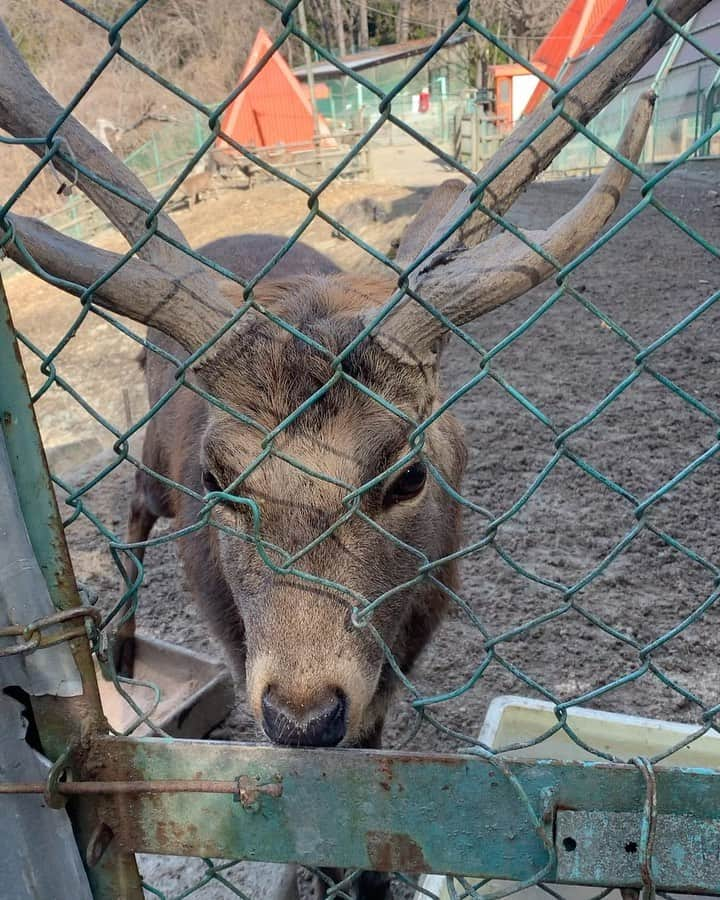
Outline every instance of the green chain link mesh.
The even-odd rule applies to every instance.
[[[545,76],[477,18],[480,11],[468,0],[458,3],[456,18],[399,83],[381,88],[346,65],[300,30],[295,12],[299,1],[266,0],[277,12],[280,27],[271,49],[248,76],[220,105],[211,108],[172,83],[123,47],[123,30],[149,0],[138,0],[115,22],[106,21],[77,2],[61,1],[106,31],[109,48],[46,137],[33,140],[0,138],[5,143],[42,144],[46,153],[0,207],[0,222],[35,178],[58,156],[101,185],[101,180],[76,160],[57,132],[114,59],[120,58],[187,104],[204,123],[203,138],[152,208],[146,208],[146,232],[124,256],[127,260],[158,231],[157,216],[220,135],[257,166],[306,197],[307,214],[279,253],[247,283],[205,258],[202,263],[242,284],[246,301],[235,315],[235,321],[254,308],[253,287],[319,218],[397,275],[398,291],[359,337],[336,356],[284,320],[267,314],[278,325],[328,358],[333,377],[272,431],[185,381],[185,372],[214,342],[209,342],[177,367],[176,386],[127,429],[116,427],[58,372],[57,362],[88,316],[97,315],[151,352],[163,352],[92,302],[92,294],[113,274],[109,271],[93,285],[72,285],[38,273],[81,297],[80,311],[61,339],[46,353],[21,332],[17,338],[37,359],[45,380],[33,397],[35,403],[52,387],[63,390],[114,437],[115,458],[78,487],[54,477],[69,509],[66,529],[83,517],[105,540],[126,586],[108,611],[96,637],[96,649],[105,669],[138,716],[126,732],[146,723],[162,734],[152,718],[161,698],[156,686],[142,681],[154,694],[155,702],[142,709],[124,689],[129,681],[115,673],[107,638],[136,608],[145,570],[130,584],[123,565],[136,549],[94,511],[86,496],[118,467],[128,465],[150,472],[130,449],[130,440],[178,389],[191,388],[232,415],[263,432],[262,453],[226,490],[204,496],[202,513],[194,527],[164,533],[145,542],[146,547],[170,542],[195,529],[217,527],[211,511],[219,502],[245,504],[252,511],[253,531],[238,537],[253,543],[265,564],[276,573],[318,582],[351,598],[354,625],[371,629],[388,657],[392,654],[372,625],[372,614],[389,596],[428,578],[449,596],[459,615],[476,629],[478,640],[467,652],[474,658],[469,677],[430,697],[394,665],[414,709],[416,729],[434,727],[465,749],[493,760],[508,779],[514,779],[496,750],[480,743],[477,736],[446,726],[435,709],[471,691],[492,667],[503,667],[512,679],[554,704],[557,723],[521,746],[539,744],[561,730],[587,752],[615,762],[619,757],[583,741],[568,722],[568,711],[647,677],[654,677],[696,711],[697,728],[679,743],[665,748],[650,761],[656,763],[715,728],[720,704],[710,705],[664,670],[653,655],[682,631],[701,621],[720,596],[720,565],[653,521],[652,512],[669,494],[711,460],[720,449],[720,411],[698,391],[687,389],[655,363],[659,350],[696,324],[720,297],[718,290],[649,342],[637,339],[622,323],[589,300],[572,275],[592,255],[601,253],[612,242],[612,253],[619,253],[623,229],[640,215],[654,211],[707,251],[708,266],[720,256],[720,249],[662,203],[656,191],[669,175],[709,145],[720,126],[712,117],[687,148],[650,175],[620,157],[642,183],[638,200],[587,250],[558,272],[548,298],[518,326],[489,349],[463,329],[452,327],[455,336],[476,359],[474,377],[456,386],[438,412],[423,422],[411,422],[400,410],[345,373],[342,363],[364,337],[406,295],[410,270],[406,271],[323,209],[323,195],[388,122],[435,153],[449,166],[477,183],[471,210],[481,209],[527,244],[523,230],[481,204],[487,184],[404,121],[392,104],[452,36],[472,31],[533,72],[555,92],[553,113],[508,160],[520,154],[558,115],[570,121],[595,153],[619,156],[593,126],[583,126],[562,109],[565,96],[589,71],[582,61],[561,86]],[[319,184],[311,187],[221,133],[221,115],[290,37],[302,40],[375,98],[377,118]],[[417,576],[380,596],[368,597],[302,569],[303,557],[351,517],[359,517],[391,542],[401,542],[362,511],[360,503],[365,492],[416,457],[425,461],[432,476],[480,525],[473,528],[474,539],[445,559],[429,559],[418,549],[402,545],[418,559]],[[424,432],[432,421],[482,385],[504,392],[518,413],[532,417],[552,441],[552,451],[509,507],[493,513],[453,490],[423,451]],[[503,376],[495,361],[507,348],[519,341],[562,301],[576,304],[568,314],[588,313],[627,350],[616,367],[614,387],[572,424],[563,426]],[[554,580],[527,569],[498,539],[500,528],[518,519],[540,491],[552,491],[553,475],[569,464],[631,510],[634,522],[598,562],[575,581]],[[590,429],[641,379],[649,379],[711,424],[716,437],[672,476],[660,480],[650,492],[636,493],[590,460],[591,454],[576,450],[571,439]],[[311,469],[274,447],[274,440],[341,379],[349,383],[411,426],[406,455],[374,480],[357,488]],[[707,573],[707,593],[670,629],[646,643],[583,604],[582,593],[636,543],[649,536]],[[309,545],[292,554],[262,539],[262,511],[253,500],[236,496],[245,478],[270,455],[279,456],[312,477],[332,481],[346,489],[343,515]],[[594,689],[563,699],[543,684],[542,673],[528,673],[512,661],[512,643],[546,626],[557,627],[571,612],[633,653],[636,664],[622,674],[614,674]],[[452,558],[466,558],[468,568],[483,554],[491,554],[529,585],[542,587],[556,602],[541,614],[494,633],[468,601],[442,584],[435,572]],[[205,873],[191,887],[172,897],[187,897],[211,882],[237,897],[250,898],[231,881],[237,862],[204,861]],[[662,18],[682,40],[691,40],[717,72],[718,49],[705,46],[650,1],[643,15],[619,36],[616,45],[625,40],[651,15]],[[522,887],[488,893],[485,882],[448,878],[446,890],[451,898],[502,896]],[[350,898],[357,871],[335,883],[324,871],[316,874],[328,883],[328,897]],[[545,834],[519,783],[513,783],[527,810],[528,821],[541,835]],[[429,897],[438,896],[397,873],[396,885]],[[527,883],[539,884],[555,859],[548,845],[548,865]],[[151,472],[170,487],[193,494],[188,488]],[[171,897],[146,883],[149,896]],[[14,239],[9,226],[1,243]]]

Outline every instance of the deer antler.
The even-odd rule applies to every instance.
[[[499,235],[483,244],[496,224],[480,210],[466,221],[411,274],[409,286],[459,326],[501,305],[548,277],[555,269],[511,235]],[[673,31],[658,16],[650,15],[603,60],[604,53],[629,26],[647,12],[646,0],[630,0],[624,13],[602,43],[584,61],[589,74],[574,87],[561,102],[563,111],[584,125],[609,102],[665,42]],[[576,132],[574,126],[555,112],[550,96],[533,114],[521,122],[477,176],[480,182],[489,182],[483,194],[483,205],[500,215],[507,211],[523,189],[545,170]],[[596,190],[548,232],[529,236],[564,265],[593,241],[615,208],[630,175],[614,160],[599,183],[603,196]],[[385,348],[404,359],[434,364],[437,340],[447,329],[415,302],[408,299],[385,319],[376,338]],[[648,127],[654,98],[642,96],[623,136],[619,151],[634,162],[639,156]],[[465,214],[476,185],[471,184],[456,198],[421,250],[426,253]],[[706,5],[709,0],[666,0],[657,6],[680,25]],[[546,122],[550,122],[527,147],[508,163],[520,146]]]
[[[194,272],[172,275],[153,263],[133,258],[124,261],[117,271],[93,293],[93,300],[108,310],[144,323],[172,336],[186,351],[192,352],[213,336],[227,321],[234,309],[218,294],[216,278],[208,276],[196,262]],[[13,216],[12,221],[17,238],[6,246],[8,256],[23,266],[29,265],[23,249],[36,265],[41,276],[51,273],[53,279],[65,280],[65,289],[78,294],[106,274],[123,259],[121,255],[94,247],[60,233],[36,219]]]
[[[589,74],[578,83],[555,109],[552,91],[535,112],[520,122],[478,174],[479,181],[492,180],[485,191],[483,202],[496,213],[501,215],[510,208],[524,188],[548,167],[562,149],[577,134],[574,125],[557,113],[559,109],[584,126],[613,99],[652,56],[661,48],[674,32],[662,19],[652,14],[612,52],[606,58],[601,59],[617,38],[648,11],[647,0],[630,0],[622,14],[605,38],[582,62]],[[447,250],[454,246],[472,246],[486,239],[494,227],[493,221],[479,211],[457,230],[443,249]],[[707,4],[710,0],[662,0],[656,6],[681,26]],[[439,224],[427,246],[439,238],[465,211],[475,186],[470,184]],[[524,151],[503,168],[523,144],[545,122],[549,123]]]
[[[157,327],[192,351],[209,338],[234,311],[223,292],[220,278],[198,268],[193,259],[155,235],[138,249],[139,260],[130,260],[95,292],[97,302],[116,312]],[[481,212],[472,217],[412,274],[410,286],[460,325],[509,300],[552,273],[553,266],[509,236],[494,238],[483,247],[472,249],[486,238],[493,224]],[[483,201],[500,214],[507,210],[524,186],[545,169],[574,133],[574,126],[555,114],[549,99],[507,141],[480,174],[480,178],[499,172],[486,189]],[[131,244],[147,233],[146,212],[155,202],[137,178],[71,116],[56,131],[79,162],[140,204],[140,208],[79,173],[78,186],[102,210]],[[47,140],[64,111],[30,73],[5,27],[0,22],[0,126],[17,137],[44,138],[46,143],[32,145],[38,155],[47,151]],[[672,30],[652,13],[563,99],[564,110],[583,123],[589,121],[664,42]],[[12,217],[17,243],[4,249],[21,265],[33,267],[17,248],[24,243],[50,275],[82,273],[89,285],[121,261],[121,256],[89,247],[21,217]],[[532,238],[562,265],[587,245],[605,224],[629,175],[613,162],[600,189],[547,232]],[[377,338],[394,354],[433,363],[433,348],[444,328],[412,300],[399,307],[385,320]],[[640,151],[652,102],[644,97],[624,140],[625,156],[635,158]],[[647,12],[645,0],[631,0],[620,22],[586,63],[599,58],[623,30]],[[681,25],[710,0],[658,0],[657,6]],[[466,210],[473,187],[463,191],[424,247],[424,253]],[[186,244],[181,232],[165,214],[158,215],[159,228],[180,245]],[[518,157],[501,169],[520,144],[547,119],[552,121]],[[54,161],[64,174],[73,175],[73,166],[56,156]]]
[[[221,280],[191,257],[159,237],[153,236],[138,249],[139,259],[128,260],[93,296],[99,305],[164,331],[191,352],[196,349],[230,318],[234,309],[221,290]],[[64,145],[83,166],[136,201],[136,206],[78,172],[78,187],[100,208],[131,245],[147,233],[145,210],[155,207],[155,200],[138,178],[71,115],[56,132]],[[38,266],[54,277],[87,287],[120,262],[122,256],[74,240],[33,219],[10,215],[16,239],[3,247],[7,254],[22,266],[33,268],[19,248],[24,245]],[[46,138],[65,111],[31,74],[4,24],[0,21],[0,126],[15,137]],[[188,246],[183,234],[170,217],[161,211],[158,215],[158,229],[181,245]],[[74,168],[56,154],[52,162],[65,176],[74,177]],[[28,145],[41,157],[48,149],[48,143]]]
[[[567,264],[592,243],[614,212],[632,175],[628,167],[613,159],[579,203],[546,230],[523,232],[534,247],[512,234],[505,232],[466,250],[445,255],[442,263],[421,272],[416,289],[456,325],[460,326],[523,294],[546,279],[561,266]],[[442,322],[418,304],[408,302],[387,319],[388,326],[379,336],[387,345],[391,340],[395,348],[393,352],[425,361],[434,356],[437,343],[446,330]],[[644,145],[655,102],[655,95],[649,91],[639,98],[626,126],[617,148],[619,154],[636,163]]]

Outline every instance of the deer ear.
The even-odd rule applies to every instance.
[[[465,183],[459,179],[449,179],[433,190],[411,222],[406,227],[402,235],[395,259],[401,266],[407,266],[418,256],[429,241],[438,224],[449,211],[457,198],[465,188]]]

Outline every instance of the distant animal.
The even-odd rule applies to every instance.
[[[262,170],[251,161],[234,152],[216,147],[208,153],[208,170],[225,180],[233,180],[238,173],[244,175],[247,180],[245,188],[249,189],[254,186],[255,180]]]
[[[210,194],[214,194],[213,183],[213,173],[209,171],[203,171],[190,175],[183,181],[178,193],[177,198],[187,200],[190,207],[194,206],[202,199]]]

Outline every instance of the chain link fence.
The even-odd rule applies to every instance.
[[[49,123],[3,120],[13,136],[0,138],[4,144],[20,143],[35,149],[40,159],[0,208],[3,247],[9,256],[45,281],[79,296],[81,303],[73,317],[48,349],[18,329],[17,341],[36,368],[33,401],[36,406],[49,391],[61,391],[107,431],[113,443],[113,458],[100,461],[85,476],[53,474],[53,482],[67,515],[63,523],[73,546],[73,528],[98,536],[115,566],[120,589],[113,595],[105,572],[101,596],[93,597],[92,575],[85,586],[87,631],[100,671],[135,712],[132,723],[108,741],[120,749],[108,750],[112,771],[89,749],[95,779],[117,785],[104,791],[123,800],[125,793],[143,794],[149,805],[139,804],[127,827],[137,832],[137,842],[123,838],[121,852],[167,848],[204,858],[196,881],[174,892],[149,880],[141,885],[147,897],[211,896],[210,888],[253,900],[266,895],[267,886],[250,886],[237,874],[243,863],[220,860],[206,848],[237,847],[237,843],[222,844],[220,829],[239,830],[227,821],[225,804],[259,817],[242,819],[248,832],[263,828],[263,817],[271,830],[261,847],[278,846],[269,856],[248,842],[246,858],[306,863],[307,877],[334,899],[381,895],[386,888],[380,875],[372,884],[358,859],[370,860],[364,867],[390,872],[395,897],[499,898],[525,887],[552,881],[604,884],[603,897],[618,881],[603,881],[586,857],[572,869],[582,847],[581,826],[588,829],[590,847],[598,842],[602,827],[584,819],[573,837],[565,837],[565,813],[533,763],[517,768],[517,757],[541,758],[556,737],[564,737],[583,757],[610,764],[604,768],[556,769],[579,797],[585,792],[597,799],[603,792],[631,805],[638,837],[625,843],[634,865],[626,883],[651,895],[656,888],[718,887],[717,873],[698,876],[694,867],[669,876],[667,843],[657,840],[659,812],[699,816],[704,824],[716,818],[707,810],[714,793],[702,802],[700,792],[677,780],[663,764],[686,748],[690,750],[717,733],[717,672],[712,651],[701,658],[708,662],[707,681],[697,687],[682,676],[682,667],[660,661],[663,651],[683,634],[695,634],[697,654],[714,642],[720,573],[713,501],[713,464],[719,449],[720,408],[714,374],[718,353],[702,341],[720,293],[715,287],[719,254],[716,223],[708,218],[706,229],[696,217],[675,211],[665,202],[663,192],[698,149],[711,144],[720,127],[714,117],[686,148],[651,175],[634,163],[631,154],[617,151],[617,139],[605,140],[590,121],[601,104],[577,104],[577,93],[622,55],[624,47],[638,47],[647,33],[686,40],[685,22],[702,3],[631,2],[616,31],[561,85],[535,73],[551,87],[553,97],[523,133],[508,142],[489,169],[475,174],[409,126],[396,111],[393,101],[454,34],[473,33],[524,65],[531,66],[483,24],[478,4],[459,2],[454,22],[393,89],[379,88],[359,73],[346,68],[298,27],[296,2],[267,1],[278,13],[274,53],[290,38],[308,42],[318,56],[336,65],[376,100],[378,117],[320,182],[312,186],[224,136],[245,159],[305,198],[307,211],[288,240],[282,239],[246,278],[239,275],[227,265],[188,249],[163,217],[163,210],[182,189],[183,181],[217,142],[223,112],[258,73],[270,55],[219,106],[210,108],[175,85],[127,49],[122,37],[133,21],[152,0],[134,2],[114,21],[104,20],[93,8],[65,0],[65,4],[108,33],[106,56],[96,62],[83,88]],[[404,701],[404,719],[395,727],[399,741],[418,750],[457,748],[487,766],[489,779],[499,783],[490,821],[482,823],[497,830],[474,841],[487,847],[485,872],[514,880],[499,884],[490,878],[450,877],[440,883],[417,881],[419,873],[431,871],[435,858],[469,859],[468,868],[460,864],[441,870],[473,872],[478,859],[440,794],[455,777],[464,791],[468,785],[464,768],[434,772],[430,758],[414,769],[403,754],[392,777],[371,795],[376,806],[360,813],[346,804],[360,800],[374,766],[372,754],[343,770],[343,753],[314,754],[333,784],[345,786],[328,800],[328,789],[315,785],[316,796],[303,796],[307,842],[289,851],[284,829],[290,806],[278,815],[272,803],[292,802],[293,751],[267,749],[248,785],[234,777],[223,781],[225,756],[203,757],[203,767],[188,761],[163,771],[160,755],[184,750],[168,740],[146,745],[122,742],[138,730],[167,737],[157,717],[163,698],[156,684],[142,684],[154,699],[150,704],[137,703],[138,680],[119,671],[114,650],[153,584],[142,586],[153,565],[144,566],[144,550],[183,543],[189,536],[213,531],[233,537],[253,554],[252,573],[266,584],[285,583],[332,598],[347,609],[347,634],[362,636],[385,676],[399,681]],[[64,126],[105,69],[118,58],[135,67],[184,102],[204,123],[201,143],[153,204],[114,184],[106,169],[94,170]],[[324,200],[327,191],[388,123],[433,152],[472,187],[472,192],[449,226],[418,247],[413,258],[394,257],[386,247],[375,246],[329,212]],[[508,203],[497,202],[502,178],[519,162],[538,153],[543,140],[558,123],[584,136],[599,155],[631,173],[636,187],[610,227],[565,261],[522,218],[543,217],[541,208],[558,186],[546,183],[539,205],[520,213],[519,222],[507,214]],[[487,331],[493,339],[487,344],[467,316],[456,322],[443,304],[428,300],[416,286],[453,235],[463,233],[462,241],[453,245],[442,263],[462,257],[463,247],[475,245],[469,222],[488,232],[497,225],[508,239],[542,260],[553,280],[551,287],[537,287],[533,276],[516,295],[535,288],[521,314],[507,321],[492,319]],[[263,299],[263,278],[270,279],[315,224],[322,222],[365,253],[377,281],[379,271],[386,277],[376,306],[354,308],[349,327],[328,330],[311,317],[299,321],[283,306],[276,308]],[[29,184],[49,165],[57,166],[67,177],[122,201],[131,246],[128,252],[84,257],[77,244],[78,259],[87,260],[83,271],[64,250],[65,263],[57,265],[41,239],[12,209]],[[103,302],[147,248],[162,244],[166,262],[185,258],[185,269],[176,271],[177,303],[183,302],[182,279],[192,294],[198,272],[209,273],[235,298],[236,311],[217,329],[210,298],[205,307],[211,334],[200,330],[187,337],[185,351],[160,344],[151,332],[130,325]],[[155,361],[173,369],[172,382],[152,399],[150,409],[121,426],[79,390],[63,365],[68,351],[82,341],[87,321],[99,317],[119,340],[127,340],[144,353],[146,370]],[[192,395],[194,403],[206,403],[243,431],[248,446],[256,448],[231,472],[205,472],[204,486],[199,483],[200,459],[192,461],[197,476],[186,484],[179,475],[180,469],[152,465],[158,460],[137,451],[137,436],[153,424],[178,393]],[[450,336],[444,364],[448,393],[442,401],[428,388],[429,401],[409,413],[403,385],[389,382],[384,393],[368,378],[363,346],[369,335],[380,335],[409,303],[427,313],[421,328]],[[590,291],[584,282],[597,260],[621,258],[626,237],[639,221],[661,222],[666,234],[680,235],[686,258],[667,260],[683,284],[692,280],[695,299],[681,310],[644,278],[644,258],[635,259],[635,281],[621,288],[642,301],[632,312],[604,301],[602,289]],[[461,632],[467,643],[431,691],[399,656],[388,615],[399,616],[397,601],[414,593],[448,607],[450,622],[462,622],[463,631],[450,631],[450,642]],[[585,732],[576,710],[601,703],[625,712],[629,696],[633,712],[647,711],[642,702],[656,690],[682,704],[686,731],[670,731],[649,753],[629,756],[606,742],[603,731]],[[191,501],[195,520],[167,528],[154,536],[128,537],[116,515],[94,509],[93,492],[131,470],[143,481]],[[317,463],[326,457],[302,454],[293,439],[307,424],[315,435],[336,412],[340,397],[350,407],[358,403],[363,415],[352,420],[360,434],[352,438],[352,428],[335,432],[335,440],[369,441],[368,421],[379,415],[391,422],[396,445],[379,453],[382,461],[363,474],[339,463],[327,469]],[[486,683],[548,701],[552,720],[540,719],[521,737],[491,743],[478,734],[477,722],[462,723],[462,707]],[[267,353],[267,365],[254,370],[241,369],[245,378],[255,378],[258,395],[265,402],[279,382],[285,391],[270,423],[262,406],[236,404],[219,379],[215,386],[197,378],[223,348],[222,337],[234,328],[245,329],[245,319],[253,323],[247,334],[257,342],[257,360]],[[281,519],[294,522],[292,500],[299,502],[304,517],[312,517],[313,507],[291,495],[298,485],[336,500],[332,515],[316,515],[312,539],[279,546],[272,493],[258,497],[257,478],[282,463],[287,480],[280,491],[287,500]],[[612,458],[604,451],[617,437],[617,421],[634,414],[640,428],[666,407],[692,438],[683,445],[683,433],[671,435],[681,443],[681,453],[665,452],[660,437],[653,454],[638,450],[643,478],[630,466],[631,446]],[[421,795],[403,823],[416,829],[408,834],[375,844],[366,834],[367,857],[330,840],[335,831],[352,835],[354,817],[393,815],[378,802],[383,792],[402,809],[402,790],[429,795],[430,806],[422,806]],[[461,417],[470,397],[481,395],[498,418],[468,419],[469,481],[463,488],[449,470],[446,451],[438,451],[438,429],[456,440],[447,422],[454,411]],[[359,584],[350,567],[333,572],[313,570],[319,547],[342,543],[361,532],[376,550],[375,565],[393,570],[380,575],[369,566],[364,569],[366,584]],[[394,484],[398,503],[430,491],[445,514],[440,521],[449,538],[427,533],[416,516],[410,538],[376,498]],[[62,617],[0,628],[3,654],[40,653],[57,638],[43,639],[45,630],[65,623]],[[551,514],[569,515],[563,504],[584,493],[595,499],[573,521],[576,529],[597,527],[603,538],[585,558],[571,534],[550,527]],[[605,365],[597,385],[585,384],[581,414],[562,405],[575,362],[598,349]],[[91,780],[76,777],[64,784],[60,777],[75,756],[58,755],[47,786],[25,786],[26,791],[45,789],[50,797],[81,795]],[[301,384],[284,384],[271,341],[283,342],[306,360]],[[552,321],[558,333],[570,335],[564,350],[547,352],[541,371],[531,367],[530,358],[540,352],[537,335]],[[605,609],[602,602],[608,578],[619,566],[626,575],[627,604]],[[675,617],[670,623],[658,613],[658,628],[642,629],[643,608],[660,601],[659,591],[668,592]],[[569,670],[608,645],[605,669],[584,681]],[[527,535],[538,526],[550,542],[549,558],[534,560],[523,552]],[[179,826],[199,815],[204,825],[175,844],[159,826],[168,823]],[[688,359],[704,354],[698,368],[684,368],[665,355],[671,346],[680,346],[690,334]],[[556,391],[543,396],[521,371],[526,362],[537,378],[557,378]],[[498,437],[507,442],[500,447],[500,459],[485,476],[480,458]],[[529,647],[543,635],[550,635],[541,657],[524,657],[517,647]],[[554,647],[563,668],[563,678],[546,678],[551,662],[547,647]],[[135,888],[120,889],[113,880],[110,891],[96,886],[97,896],[140,896]],[[718,69],[718,47],[705,47],[693,38],[707,65]],[[70,628],[60,639],[76,641],[83,635],[74,612]],[[141,271],[144,290],[151,291],[158,273],[149,266]],[[448,855],[433,856],[430,839],[424,845],[420,834],[433,834]],[[470,592],[448,572],[462,560]],[[501,504],[491,480],[506,480],[510,485]],[[512,601],[502,615],[487,608],[503,596]],[[284,778],[282,789],[266,772],[275,761]],[[465,519],[465,537],[452,542],[453,524]],[[645,323],[642,315],[667,302],[664,314]],[[436,651],[431,642],[425,654],[434,658],[448,649],[447,637]],[[476,276],[481,286],[494,274],[489,263]],[[503,430],[504,423],[529,422],[526,431]],[[478,782],[478,803],[491,794],[488,784]],[[680,512],[669,502],[687,488]],[[570,493],[558,493],[561,478],[571,478]],[[312,815],[320,815],[319,834],[309,832]],[[342,779],[356,777],[359,792],[354,794]],[[663,246],[649,245],[646,253],[662,258]],[[687,517],[703,519],[700,529],[687,528]],[[473,815],[450,791],[461,815]],[[191,807],[198,793],[209,798],[202,807]],[[628,409],[625,402],[639,391],[639,405]],[[681,560],[678,569],[668,569],[668,559]],[[540,500],[541,522],[531,516]],[[93,835],[94,847],[102,843],[101,830]],[[328,860],[328,846],[336,848],[337,856]],[[412,534],[424,535],[422,544],[413,542]],[[504,454],[512,469],[503,473]],[[165,771],[182,772],[168,781]],[[2,95],[6,107],[13,87]],[[517,834],[522,836],[513,854],[512,845]],[[513,353],[519,354],[520,367],[513,365]],[[138,304],[147,304],[150,297],[138,296]],[[710,788],[711,773],[701,776]],[[118,814],[103,806],[109,818]],[[608,813],[605,824],[617,821]],[[531,451],[524,442],[536,441]],[[567,563],[574,551],[581,555]]]

